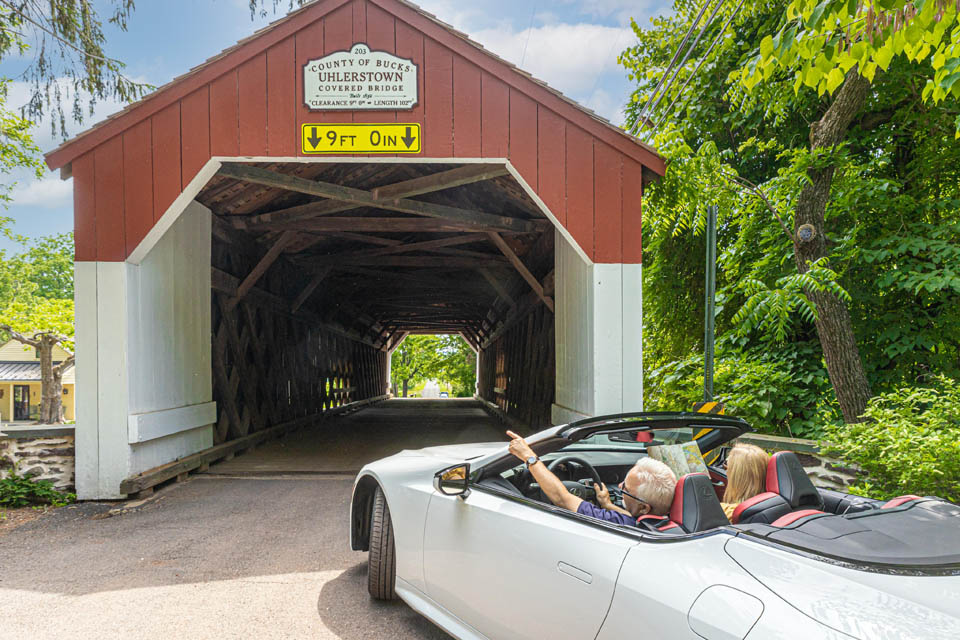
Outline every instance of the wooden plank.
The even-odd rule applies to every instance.
[[[424,84],[421,89],[426,106],[423,148],[425,155],[434,158],[446,158],[453,157],[453,62],[451,50],[432,39],[424,38]]]
[[[370,191],[375,199],[405,198],[426,193],[434,192],[499,177],[508,173],[503,165],[476,165],[470,164],[447,171],[416,178],[374,189]],[[235,224],[240,228],[256,228],[260,223],[284,220],[299,220],[346,211],[366,206],[327,200],[287,208],[272,212],[246,217],[235,217]]]
[[[566,129],[564,120],[552,111],[539,106],[538,111],[538,194],[561,225],[566,225],[565,164]]]
[[[296,237],[296,232],[292,231],[285,231],[273,244],[238,287],[236,293],[236,300],[244,298],[272,264],[278,259],[282,252]]]
[[[224,163],[218,174],[240,180],[263,185],[377,208],[452,221],[463,225],[480,229],[492,229],[522,232],[531,232],[537,229],[535,224],[529,221],[504,216],[500,216],[448,206],[401,198],[386,200],[378,200],[370,192],[345,186],[322,182],[316,182],[293,175],[284,174],[253,166],[236,163]]]
[[[266,54],[261,54],[242,64],[238,69],[238,87],[239,103],[238,116],[239,128],[238,145],[239,155],[252,156],[268,155],[267,146],[267,97]]]
[[[125,260],[125,237],[123,187],[123,151],[122,138],[116,136],[98,147],[94,150],[95,173],[95,207],[97,223],[96,245],[98,261],[110,261],[117,262]]]
[[[94,152],[89,152],[74,160],[72,164],[74,185],[73,190],[75,261],[97,261],[96,238],[95,181]]]
[[[509,132],[510,138],[510,161],[527,183],[535,192],[538,188],[538,154],[537,139],[538,135],[537,104],[524,94],[516,90],[511,89],[509,98],[510,104]]]
[[[567,218],[565,227],[590,259],[594,258],[594,228],[595,224],[593,191],[594,183],[593,139],[581,129],[568,125],[566,129],[565,183],[566,191]]]
[[[477,233],[470,233],[421,242],[405,243],[393,240],[391,245],[375,249],[367,249],[340,255],[351,256],[375,256],[388,255],[418,251],[427,251],[440,248],[473,243],[486,240],[486,235]]]
[[[509,154],[509,88],[503,81],[488,72],[483,72],[481,78],[481,103],[482,157],[487,158],[507,158]]]
[[[290,312],[295,314],[315,290],[319,286],[329,273],[331,269],[327,269],[316,273],[311,280],[293,302]]]
[[[156,114],[152,119],[154,220],[158,220],[181,192],[181,165],[180,130],[181,122],[180,103],[175,103]]]
[[[295,34],[296,62],[292,70],[295,74],[296,90],[295,98],[296,120],[296,129],[290,134],[294,138],[297,155],[304,155],[296,137],[301,129],[302,124],[317,121],[317,114],[313,112],[304,104],[303,67],[309,60],[321,58],[324,54],[324,21],[320,19],[314,21]]]
[[[494,276],[485,267],[477,270],[500,297],[512,308],[516,308],[516,303],[505,287],[503,285],[502,281]]]
[[[453,58],[453,72],[454,84],[453,88],[454,138],[453,156],[462,158],[481,157],[481,69],[456,54]]]
[[[267,84],[267,150],[271,156],[296,156],[298,147],[297,140],[296,114],[297,96],[302,95],[296,91],[297,75],[302,75],[302,67],[296,65],[296,55],[294,38],[292,36],[268,49],[266,62]]]
[[[130,254],[154,225],[153,207],[154,203],[153,194],[152,149],[151,122],[144,121],[123,133],[123,185],[126,255]]]
[[[439,219],[417,218],[345,217],[325,217],[309,220],[294,222],[271,223],[267,228],[277,230],[291,229],[306,232],[318,232],[401,233],[416,232],[421,233],[475,231],[475,227],[459,223]]]
[[[238,96],[237,73],[235,68],[213,81],[210,86],[210,110],[211,114],[210,139],[211,155],[216,156],[234,157],[238,155],[238,113],[239,107]]]
[[[632,264],[637,264],[642,262],[642,170],[642,165],[628,158],[624,158],[623,169],[622,194],[622,228],[621,235],[623,263]]]
[[[181,104],[181,134],[180,138],[182,163],[181,174],[181,183],[186,186],[196,175],[211,157],[210,148],[210,104],[209,87],[205,86],[184,98]]]
[[[494,232],[486,234],[510,262],[535,293],[551,311],[554,311],[554,304],[552,299],[545,294],[541,285],[516,254],[503,239],[500,235]]]
[[[603,143],[594,143],[594,173],[595,177],[594,194],[595,226],[595,251],[594,258],[597,263],[622,263],[621,231],[622,219],[622,194],[621,155],[616,151]]]
[[[337,51],[348,51],[357,40],[353,36],[353,2],[351,1],[324,16],[324,55],[329,55]],[[322,115],[322,122],[353,122],[352,112],[324,111]]]
[[[386,267],[401,267],[439,269],[445,268],[456,269],[469,269],[507,267],[499,257],[483,258],[452,256],[355,256],[351,257],[347,254],[335,254],[337,255],[315,257],[310,259],[313,264],[322,265],[351,265]]]

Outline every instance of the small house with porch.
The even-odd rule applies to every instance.
[[[21,344],[13,339],[0,346],[0,421],[5,423],[21,421],[35,421],[39,418],[42,395],[41,390],[41,363],[35,348]],[[62,375],[64,419],[69,422],[75,420],[75,367],[70,365]],[[54,365],[58,364],[67,358],[69,354],[58,346],[54,346],[53,353]]]

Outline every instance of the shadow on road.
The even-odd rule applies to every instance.
[[[318,612],[324,625],[342,640],[367,640],[381,637],[432,640],[448,640],[450,636],[411,609],[401,601],[389,602],[375,601],[367,595],[367,571],[365,562],[349,567],[338,577],[326,583],[321,590],[317,606]]]

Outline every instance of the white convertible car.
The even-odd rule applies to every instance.
[[[550,505],[525,469],[500,443],[435,447],[402,452],[363,467],[356,481],[351,506],[351,548],[369,551],[369,590],[374,599],[400,598],[456,638],[579,640],[672,639],[859,639],[960,638],[960,507],[940,499],[906,496],[885,502],[815,488],[792,453],[773,455],[767,473],[767,492],[740,505],[729,522],[719,504],[726,478],[720,466],[680,478],[669,518],[642,518],[634,528],[604,522]],[[551,428],[526,440],[574,494],[591,501],[593,481],[615,486],[648,446],[695,441],[711,460],[723,445],[751,428],[740,419],[691,413],[649,413],[608,416]]]

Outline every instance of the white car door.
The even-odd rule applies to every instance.
[[[519,501],[474,488],[465,499],[435,493],[430,500],[424,534],[424,574],[427,592],[435,602],[488,637],[496,640],[560,638],[574,640],[595,638],[612,600],[618,573],[628,550],[638,542],[634,537],[551,512]]]

